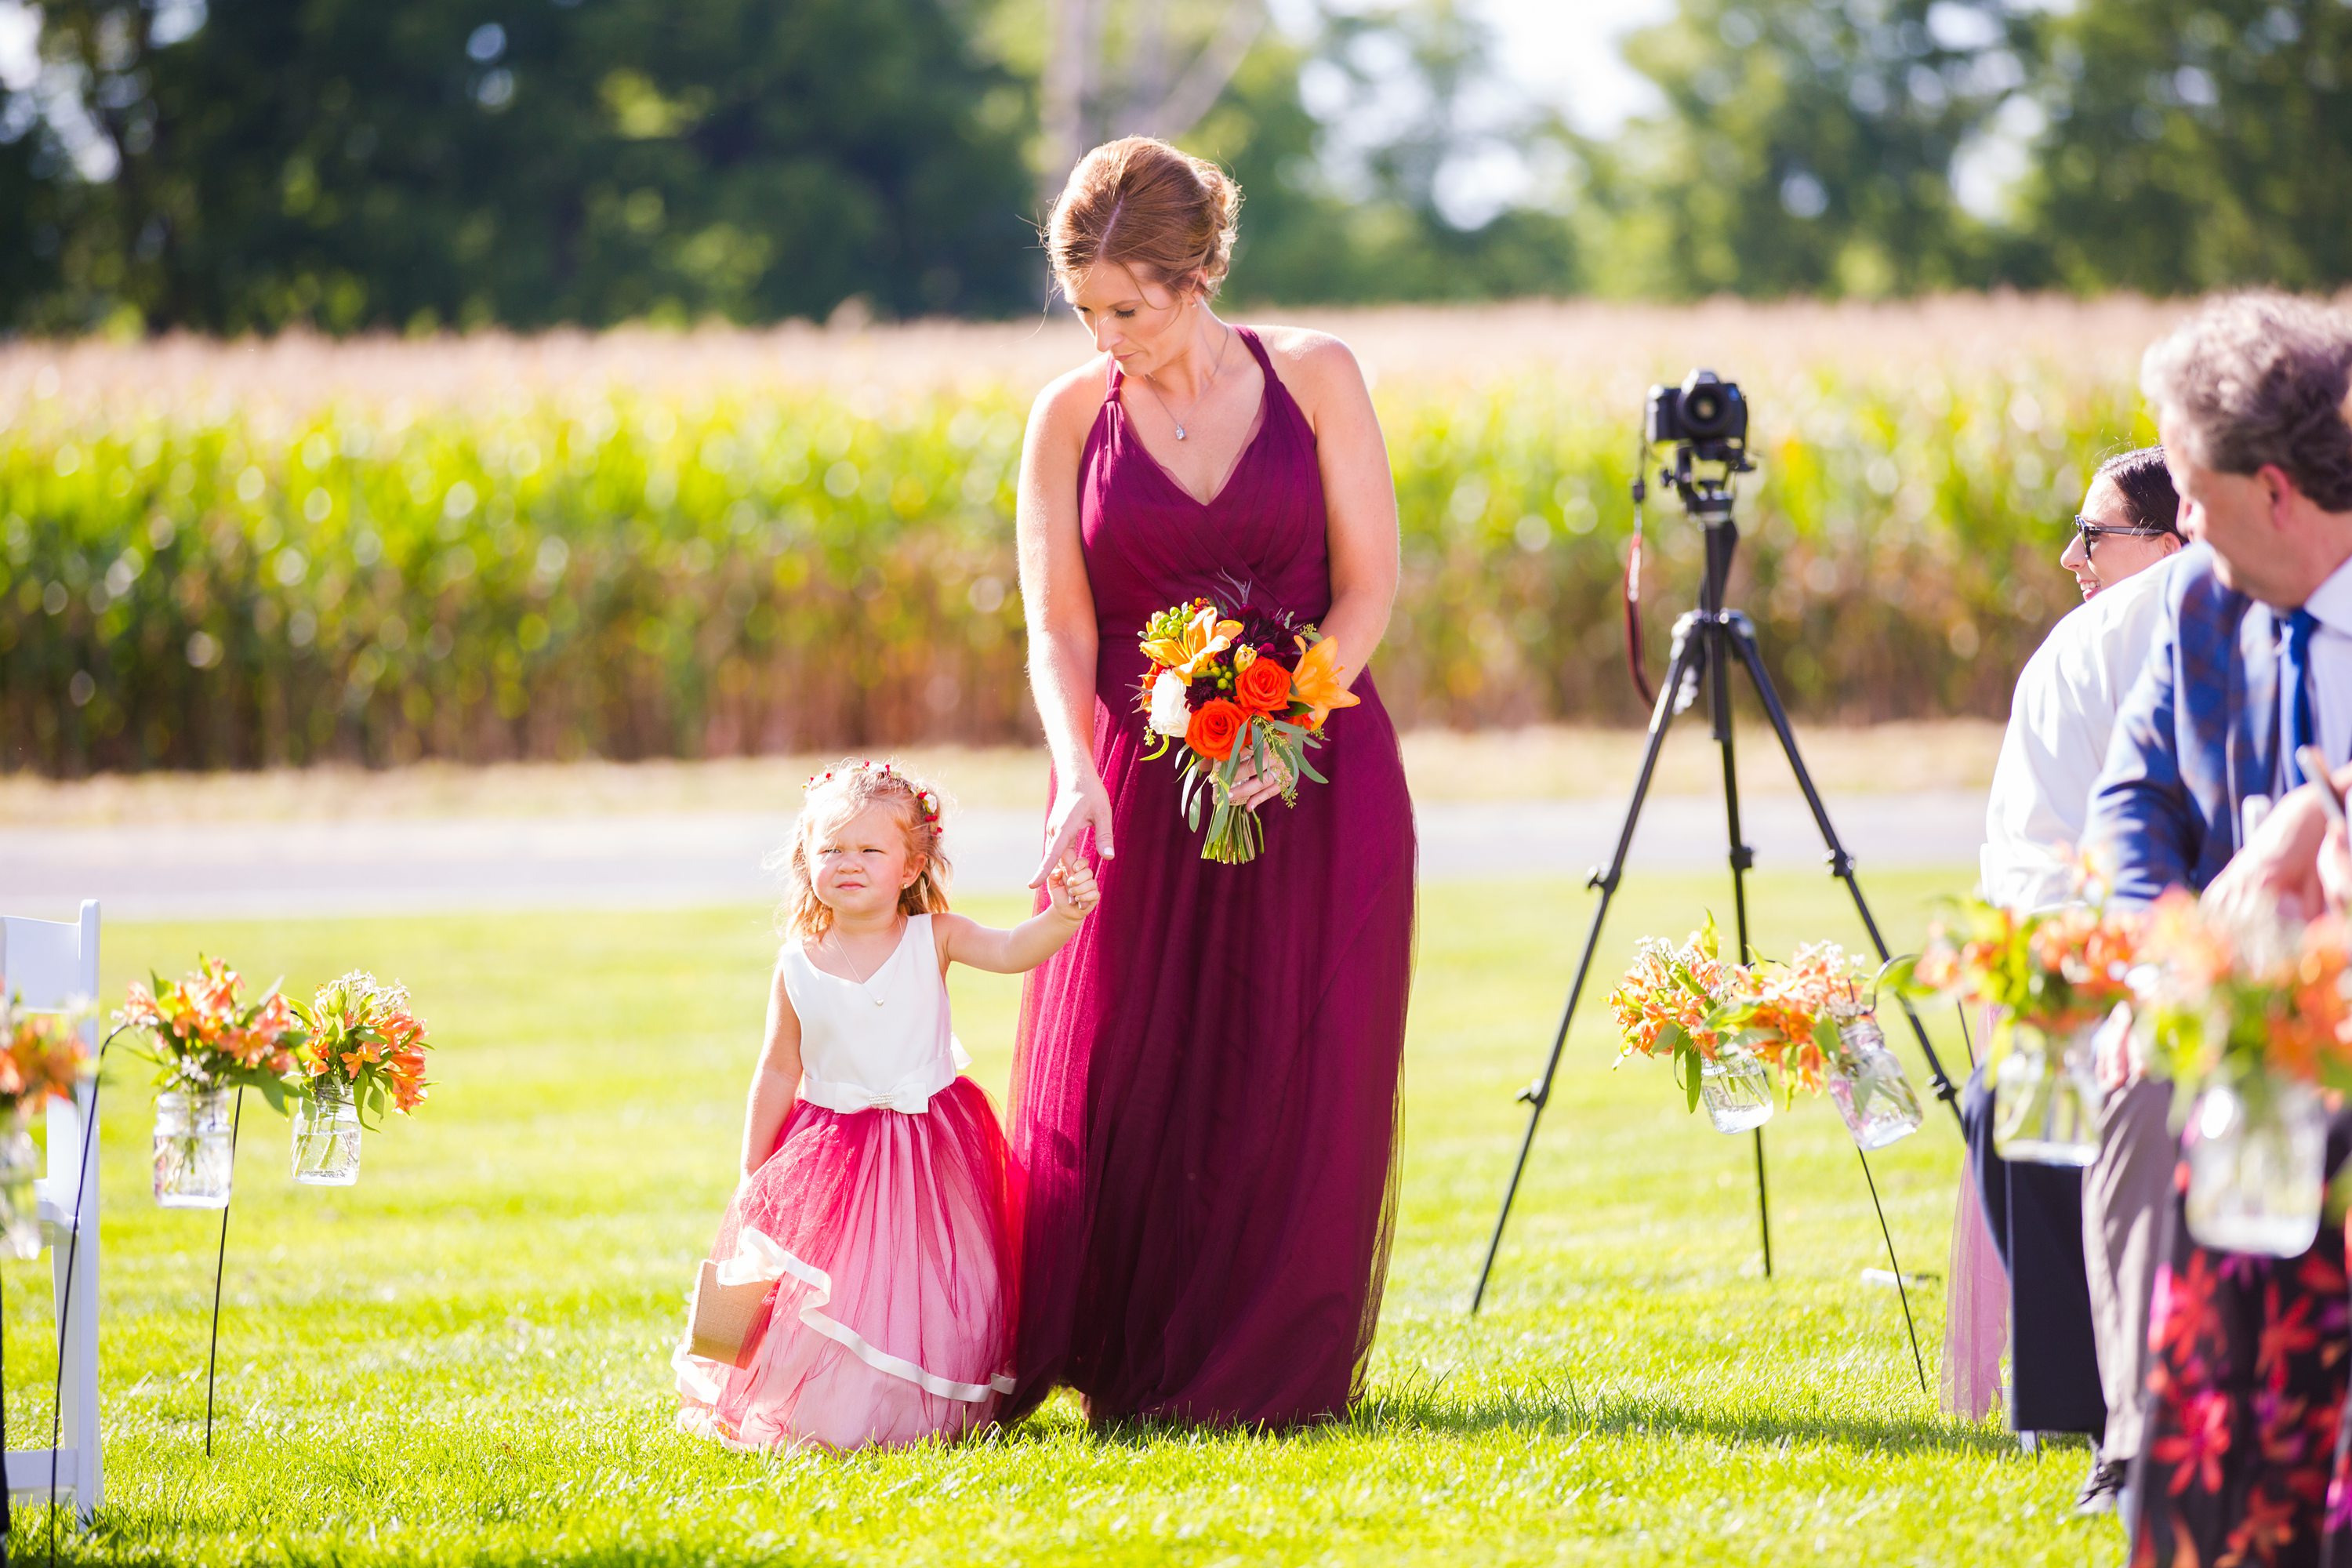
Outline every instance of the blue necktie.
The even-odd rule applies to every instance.
[[[2300,748],[2316,742],[2311,666],[2311,641],[2317,622],[2307,609],[2298,608],[2286,616],[2279,668],[2281,708],[2282,775],[2289,790],[2307,782],[2296,757]]]

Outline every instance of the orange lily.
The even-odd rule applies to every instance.
[[[1218,620],[1214,607],[1205,605],[1195,614],[1178,637],[1146,640],[1139,645],[1142,651],[1159,665],[1174,672],[1180,679],[1188,682],[1232,644],[1243,628],[1237,620]]]
[[[1319,729],[1331,710],[1357,705],[1360,700],[1340,679],[1339,667],[1340,655],[1337,638],[1327,637],[1309,647],[1303,636],[1296,638],[1303,655],[1292,674],[1292,697],[1309,705],[1311,710],[1305,722],[1308,730]]]

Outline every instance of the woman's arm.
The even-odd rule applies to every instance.
[[[1400,531],[1393,482],[1382,436],[1360,366],[1343,342],[1318,332],[1286,329],[1271,333],[1281,374],[1315,431],[1327,510],[1327,548],[1332,592],[1330,609],[1318,625],[1339,646],[1340,676],[1349,687],[1366,666],[1388,629],[1400,576]],[[1259,780],[1246,760],[1237,773],[1234,799],[1252,807],[1279,793],[1284,781],[1276,776]]]
[[[1078,484],[1086,433],[1101,404],[1097,371],[1091,366],[1063,376],[1038,396],[1032,412],[1024,442],[1016,523],[1020,584],[1030,645],[1029,670],[1032,689],[1056,773],[1058,790],[1049,820],[1047,849],[1029,886],[1039,887],[1091,827],[1103,858],[1114,856],[1109,806],[1092,753],[1097,645],[1095,610],[1081,543]]]
[[[795,1100],[802,1074],[801,1026],[787,993],[781,954],[772,980],[765,1029],[765,1043],[750,1087],[740,1171],[748,1180],[773,1152],[786,1116]]]
[[[1300,332],[1296,380],[1307,390],[1302,405],[1315,429],[1327,509],[1327,541],[1333,604],[1320,628],[1339,641],[1342,676],[1351,684],[1386,635],[1400,576],[1400,526],[1392,478],[1383,438],[1361,369],[1344,342],[1323,335]]]
[[[933,928],[941,969],[950,962],[997,973],[1021,973],[1035,968],[1066,944],[1099,900],[1095,876],[1082,861],[1055,868],[1048,877],[1049,908],[1009,931],[983,926],[963,916],[950,913],[934,916]]]

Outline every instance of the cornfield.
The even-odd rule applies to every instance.
[[[1012,524],[1023,419],[1033,389],[1086,353],[1077,332],[1051,324],[360,342],[18,344],[0,350],[0,725],[5,766],[52,773],[357,761],[709,755],[1033,735]],[[1818,719],[2000,714],[2022,658],[2074,595],[2054,561],[2089,469],[2105,451],[2152,438],[2134,386],[2137,353],[2178,311],[2141,302],[1993,299],[1913,305],[1627,310],[1581,305],[1372,312],[1313,319],[1349,340],[1373,376],[1401,501],[1404,570],[1395,624],[1374,665],[1401,722],[1463,726],[1639,716],[1623,668],[1618,601],[1642,392],[1703,362],[1748,387],[1762,473],[1742,488],[1743,545],[1732,595],[1754,616],[1790,706]],[[1648,523],[1653,643],[1694,590],[1700,531],[1654,500]]]

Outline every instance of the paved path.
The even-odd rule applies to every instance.
[[[772,900],[776,885],[761,863],[789,828],[783,815],[716,814],[527,818],[471,817],[0,829],[0,908],[28,914],[71,909],[81,897],[98,897],[115,919],[384,913],[544,908],[668,908]],[[1583,873],[1610,856],[1622,807],[1618,800],[1430,805],[1419,812],[1423,877],[1427,880]],[[1838,828],[1863,868],[1973,866],[1981,834],[1982,797],[1969,791],[1848,796],[1830,803]],[[993,892],[1019,889],[1034,868],[1039,825],[1030,813],[970,810],[948,823],[959,888]],[[1703,796],[1661,796],[1650,802],[1634,845],[1633,868],[1693,868],[1723,865],[1725,837],[1720,802]],[[1821,866],[1821,840],[1800,798],[1776,795],[1746,800],[1745,832],[1762,868]]]

